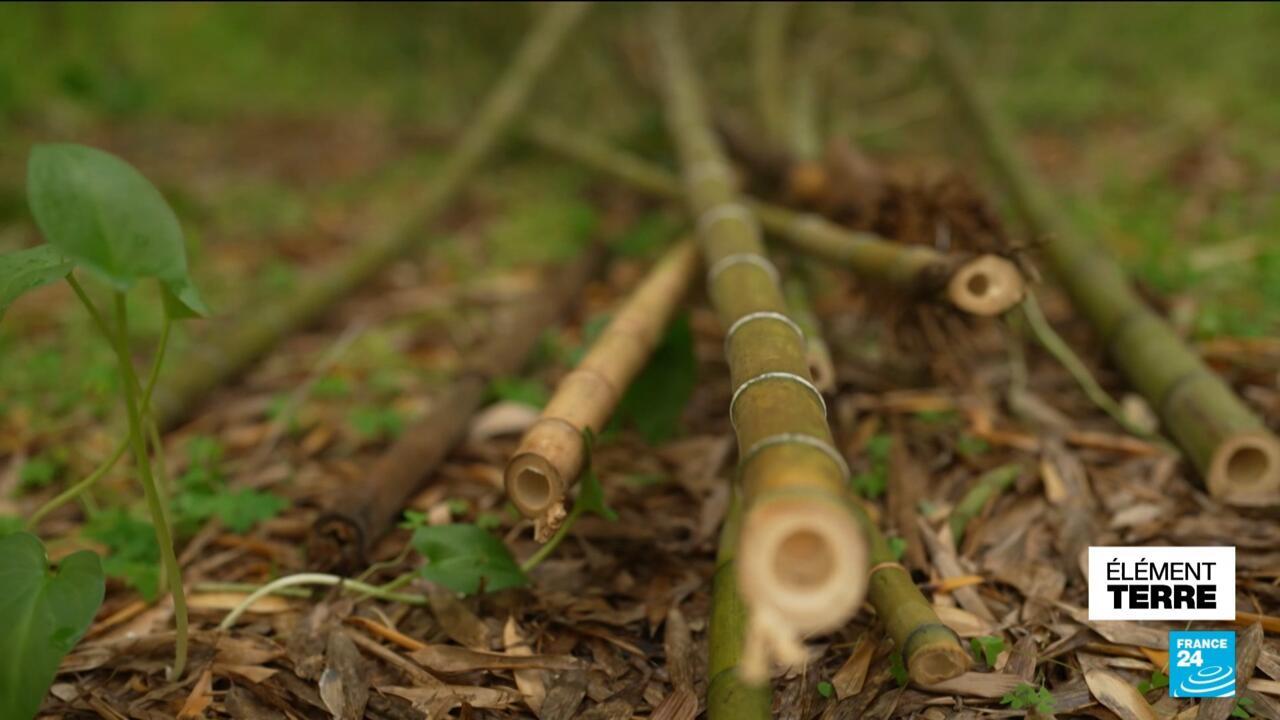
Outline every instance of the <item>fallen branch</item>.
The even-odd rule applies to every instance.
[[[423,195],[410,203],[415,210],[391,224],[278,300],[248,309],[233,319],[234,325],[198,346],[174,364],[180,368],[156,392],[153,416],[162,429],[180,424],[210,392],[243,372],[285,337],[323,318],[330,308],[421,242],[424,227],[451,203],[467,181],[502,138],[568,34],[589,6],[584,3],[557,3],[548,8],[521,45],[510,65],[474,118],[470,120],[458,144]]]
[[[1004,120],[979,94],[967,57],[945,26],[927,11],[916,11],[916,16],[933,33],[935,66],[974,132],[990,164],[1026,222],[1044,238],[1044,254],[1078,310],[1091,322],[1119,369],[1159,415],[1163,425],[1203,477],[1209,494],[1224,500],[1245,505],[1268,504],[1280,500],[1280,441],[1132,289],[1119,265],[1100,242],[1080,234],[1054,204],[1050,194],[1015,147],[1014,136]]]
[[[471,371],[454,380],[425,417],[412,426],[369,468],[367,482],[350,484],[331,501],[325,513],[313,524],[308,540],[308,560],[312,567],[353,572],[367,564],[368,550],[389,531],[403,507],[423,481],[465,435],[470,419],[483,403],[491,379],[518,372],[545,329],[554,323],[595,273],[602,253],[594,248],[555,275],[536,298],[521,301],[517,307],[498,318],[485,346],[466,364]]]
[[[525,434],[505,470],[505,483],[508,496],[523,514],[536,519],[537,537],[545,541],[565,517],[564,497],[582,469],[584,450],[583,430],[600,433],[631,382],[642,369],[661,338],[664,329],[692,281],[699,261],[696,247],[690,242],[682,242],[668,252],[624,303],[582,361],[564,377],[536,423]]]
[[[677,147],[686,182],[684,197],[691,215],[697,218],[700,245],[708,271],[708,290],[722,325],[727,328],[726,349],[734,391],[729,411],[738,439],[743,507],[738,568],[739,589],[751,615],[742,673],[747,682],[763,681],[771,658],[787,664],[805,659],[799,636],[834,629],[844,623],[858,608],[865,590],[866,547],[847,499],[848,468],[833,443],[823,399],[809,377],[803,335],[787,315],[776,270],[768,260],[752,212],[739,202],[721,149],[707,119],[698,83],[684,45],[677,7],[654,6],[654,35],[659,53],[668,129]]]
[[[869,233],[850,231],[815,214],[798,212],[750,198],[741,198],[741,202],[753,212],[765,229],[790,246],[805,253],[846,266],[867,281],[890,287],[910,297],[940,297],[963,311],[979,315],[999,315],[1022,299],[1025,283],[1019,270],[1009,261],[993,254],[964,258],[940,253],[926,246],[897,244]],[[680,200],[684,192],[680,179],[661,168],[592,139],[582,133],[565,129],[546,119],[538,118],[529,123],[525,132],[533,142],[644,191],[667,199]]]

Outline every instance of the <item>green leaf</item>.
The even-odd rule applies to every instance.
[[[900,651],[896,649],[890,653],[890,670],[895,681],[899,687],[906,687],[910,681],[909,675]]]
[[[631,384],[618,406],[615,416],[619,425],[635,427],[651,446],[660,443],[672,437],[677,431],[680,418],[696,384],[697,367],[691,326],[687,314],[682,314],[673,319],[662,340],[644,369]]]
[[[907,543],[905,539],[897,536],[891,536],[887,538],[887,543],[894,560],[901,560],[907,548]]]
[[[1137,687],[1141,693],[1146,694],[1152,690],[1167,687],[1169,684],[1169,677],[1164,673],[1159,670],[1153,670],[1149,680],[1145,680],[1140,682]]]
[[[817,685],[817,691],[823,698],[831,698],[834,693],[834,687],[832,683],[828,681],[820,681]]]
[[[74,267],[74,263],[53,246],[47,244],[7,254],[0,256],[0,316],[2,318],[9,305],[22,295],[31,290],[54,282],[67,276]]]
[[[997,636],[983,636],[971,638],[971,647],[975,658],[983,660],[989,668],[994,668],[999,655],[1003,652],[1005,646],[1003,639]]]
[[[149,523],[134,518],[126,509],[116,507],[103,510],[92,516],[81,531],[85,536],[109,547],[109,553],[102,561],[103,569],[108,576],[117,578],[139,591],[144,599],[150,601],[156,599],[158,588],[158,571],[160,555],[153,528]]]
[[[231,531],[238,534],[246,533],[260,522],[273,518],[288,506],[288,501],[281,497],[271,493],[248,488],[243,488],[238,490],[221,492],[214,496],[214,512]]]
[[[183,234],[178,219],[159,191],[131,165],[107,152],[76,144],[46,144],[33,147],[28,164],[28,200],[35,220],[46,240],[69,258],[101,275],[118,290],[129,290],[140,278],[160,278],[166,289],[166,304],[171,303],[185,314],[202,314],[205,309],[189,279]]]
[[[460,593],[475,594],[482,588],[486,591],[495,591],[508,588],[525,586],[529,581],[501,540],[476,526],[469,524],[450,524],[445,525],[417,527],[412,538],[413,548],[429,561],[419,572],[426,578]]]
[[[499,377],[492,380],[488,389],[490,399],[518,403],[541,409],[549,401],[549,392],[545,385],[538,380],[515,377]]]
[[[1242,697],[1237,699],[1231,713],[1231,717],[1246,718],[1251,718],[1252,716],[1247,709],[1253,702],[1252,698]]]
[[[21,518],[14,516],[4,515],[0,515],[0,539],[10,534],[21,531],[25,526],[25,521]]]
[[[1015,687],[1011,692],[1004,695],[1000,702],[1018,710],[1025,709],[1032,709],[1041,714],[1051,714],[1054,708],[1055,700],[1052,694],[1046,688],[1031,685],[1024,682]]]
[[[188,276],[168,280],[161,280],[161,288],[163,304],[167,315],[170,319],[177,320],[208,316],[210,312],[199,293]]]
[[[102,564],[98,556],[90,551],[79,551],[65,558],[56,570],[50,568],[43,545],[33,534],[19,532],[0,538],[0,621],[5,629],[5,641],[0,644],[0,718],[26,720],[35,716],[62,659],[86,632],[104,598],[105,586]]]

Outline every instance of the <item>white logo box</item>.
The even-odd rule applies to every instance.
[[[1098,546],[1088,548],[1088,616],[1090,620],[1233,620],[1235,616],[1235,547],[1154,547]]]

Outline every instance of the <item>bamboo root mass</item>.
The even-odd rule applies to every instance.
[[[692,215],[697,219],[700,246],[708,271],[708,290],[720,320],[727,329],[726,349],[734,391],[729,413],[737,434],[743,506],[742,528],[738,540],[738,585],[751,617],[741,673],[749,683],[766,678],[769,658],[791,663],[804,658],[797,636],[837,628],[856,612],[866,591],[866,544],[846,495],[848,472],[844,459],[834,447],[823,400],[809,376],[804,338],[787,312],[776,271],[766,257],[754,215],[738,201],[728,166],[708,122],[695,75],[682,40],[676,7],[654,6],[655,36],[662,67],[662,84],[669,129],[677,147],[686,180],[685,196]]]
[[[870,233],[849,230],[814,214],[798,212],[750,198],[740,200],[755,215],[766,230],[796,250],[846,266],[868,282],[889,287],[912,297],[939,297],[965,313],[995,317],[1016,305],[1023,297],[1026,282],[1015,264],[1000,256],[985,254],[970,258],[944,254],[925,246],[896,244]],[[646,192],[678,201],[685,193],[680,180],[662,168],[593,140],[582,133],[567,130],[546,119],[538,119],[528,125],[525,133],[533,142]]]
[[[537,422],[525,433],[504,474],[508,496],[523,514],[536,519],[536,537],[547,540],[565,516],[564,496],[581,471],[585,452],[583,430],[600,432],[616,407],[626,387],[642,369],[658,343],[665,328],[692,281],[699,262],[697,247],[687,241],[677,244],[659,262],[619,310],[583,360],[560,383]]]
[[[1082,236],[1059,211],[1047,190],[1015,147],[1011,129],[978,92],[966,57],[943,25],[925,11],[915,13],[934,35],[934,63],[974,132],[993,169],[1027,223],[1045,239],[1044,251],[1054,271],[1074,303],[1098,333],[1116,365],[1161,418],[1164,427],[1204,479],[1207,490],[1215,497],[1240,505],[1268,505],[1280,501],[1280,440],[1133,290],[1118,263],[1099,242]]]

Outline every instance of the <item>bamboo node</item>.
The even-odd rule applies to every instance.
[[[799,433],[781,433],[764,438],[751,445],[742,455],[740,466],[745,468],[748,463],[760,452],[769,447],[785,444],[801,444],[818,449],[828,456],[838,467],[843,478],[848,479],[851,474],[847,463],[841,454],[832,445],[821,439],[813,436]]]
[[[750,227],[758,234],[759,230],[758,221],[747,207],[737,202],[730,201],[713,206],[702,213],[699,217],[696,226],[699,233],[704,234],[717,222],[733,219],[739,220]]]
[[[756,311],[743,316],[730,325],[725,337],[725,348],[726,356],[729,352],[729,345],[736,332],[743,326],[758,320],[767,319],[782,322],[790,327],[802,341],[806,339],[805,333],[797,323],[785,314],[774,311]]]
[[[766,257],[756,253],[733,253],[723,257],[711,266],[707,274],[707,284],[712,285],[721,273],[733,266],[744,263],[754,265],[765,271],[771,278],[775,285],[779,283],[780,277],[778,270]]]
[[[909,572],[905,566],[897,562],[881,562],[873,566],[868,573],[868,577],[873,576],[878,571],[884,569],[898,569],[909,574]]]
[[[767,380],[784,380],[800,384],[812,392],[819,404],[825,419],[827,412],[825,400],[821,392],[810,380],[794,373],[779,371],[771,371],[762,373],[746,380],[734,391],[730,401],[729,412],[731,423],[736,431],[737,427],[734,411],[735,405],[745,390],[754,385]]]

